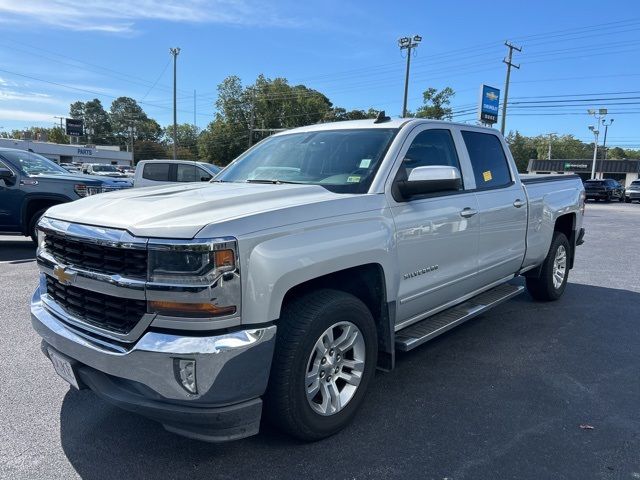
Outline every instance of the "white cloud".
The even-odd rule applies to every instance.
[[[22,121],[45,122],[53,122],[56,115],[60,115],[60,112],[44,112],[34,111],[18,110],[0,109],[0,120]]]
[[[0,18],[4,17],[4,22],[24,20],[59,28],[64,28],[79,31],[95,31],[109,33],[133,33],[136,21],[145,20],[160,20],[174,22],[205,23],[214,23],[240,25],[258,25],[292,27],[301,23],[290,19],[284,18],[272,11],[269,3],[250,5],[244,0],[140,0],[132,2],[128,0],[87,0],[83,1],[71,0],[0,0]]]

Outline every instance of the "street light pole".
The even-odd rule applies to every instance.
[[[552,156],[552,142],[553,138],[557,133],[558,132],[553,132],[548,134],[549,138],[548,153],[548,160],[551,160]]]
[[[170,53],[173,57],[173,159],[176,160],[177,158],[177,111],[176,88],[177,84],[176,79],[177,70],[176,67],[177,61],[177,57],[180,52],[180,48],[176,47],[177,48],[170,48]]]
[[[598,145],[598,139],[599,131],[595,126],[591,125],[590,124],[589,129],[590,130],[591,130],[594,135],[594,150],[592,166],[591,173],[591,179],[595,179],[595,168],[597,159]]]
[[[614,119],[612,117],[607,125],[606,120],[602,119],[602,125],[605,126],[605,130],[603,142],[603,146],[604,154],[603,152],[604,160],[607,160],[607,151],[606,146],[608,127],[613,123]]]
[[[403,37],[398,40],[398,45],[401,50],[407,49],[407,57],[405,77],[404,94],[402,114],[403,119],[407,114],[408,88],[409,84],[410,64],[412,49],[416,48],[422,40],[422,37],[418,35],[414,35],[413,38],[409,37]]]

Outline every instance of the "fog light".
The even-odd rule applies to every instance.
[[[195,360],[179,359],[174,359],[174,371],[176,378],[185,390],[193,394],[197,394],[196,368],[196,364]]]

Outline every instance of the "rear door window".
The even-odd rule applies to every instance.
[[[492,134],[462,130],[462,134],[470,159],[473,169],[477,189],[484,189],[501,187],[510,185],[512,181],[508,163],[502,144],[497,136]]]
[[[142,176],[145,179],[155,181],[163,181],[165,182],[170,181],[170,177],[169,173],[170,169],[170,163],[148,163],[144,165]]]

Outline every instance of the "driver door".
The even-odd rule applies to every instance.
[[[393,196],[393,185],[387,192],[396,229],[397,263],[399,270],[399,278],[396,328],[400,328],[426,317],[477,288],[476,282],[479,234],[478,205],[474,191],[475,181],[468,165],[460,163],[467,156],[458,155],[459,133],[452,128],[419,126],[410,134],[400,153],[401,162],[393,181],[408,177],[411,169],[421,166],[445,165],[455,167],[460,170],[463,186],[460,190],[434,193],[403,201]]]

